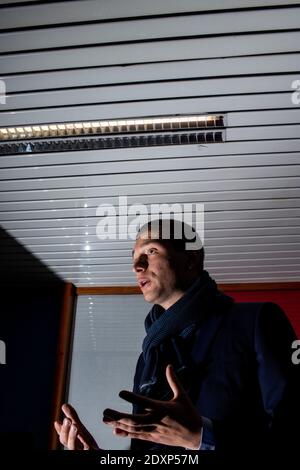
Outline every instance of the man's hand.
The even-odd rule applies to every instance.
[[[129,402],[141,406],[145,409],[145,413],[139,414],[128,414],[109,409],[104,410],[103,415],[103,423],[113,426],[115,434],[172,446],[178,446],[194,450],[198,450],[201,442],[202,434],[202,420],[174,373],[172,366],[168,365],[166,369],[166,376],[173,393],[173,398],[169,401],[156,400],[148,398],[126,391],[121,391],[119,396]]]
[[[62,444],[70,450],[100,450],[94,438],[85,427],[80,420],[77,413],[73,407],[67,403],[62,406],[62,411],[64,412],[65,416],[63,423],[56,421],[54,422],[54,426],[56,431],[59,436],[59,439]]]

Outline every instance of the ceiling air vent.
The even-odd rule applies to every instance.
[[[0,155],[27,153],[62,152],[67,151],[107,149],[175,145],[180,145],[224,142],[224,117],[220,115],[187,116],[158,118],[158,117],[140,119],[100,121],[75,123],[62,123],[0,128]]]

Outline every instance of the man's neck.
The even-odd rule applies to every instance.
[[[184,287],[181,287],[176,290],[170,297],[161,303],[159,304],[166,310],[170,308],[170,307],[176,303],[179,299],[183,297],[187,290],[199,279],[200,275],[199,273],[199,275],[191,277],[184,285]]]
[[[161,307],[162,307],[166,310],[170,308],[173,305],[181,298],[182,298],[185,292],[180,290],[179,290],[175,292],[174,292],[171,297],[170,297],[161,303],[160,302]]]

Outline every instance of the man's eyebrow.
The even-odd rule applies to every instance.
[[[151,244],[156,242],[159,240],[153,239],[148,239],[150,240],[146,240],[142,242],[141,246],[143,247],[143,246]],[[132,253],[132,258],[134,255],[135,251],[133,248]]]

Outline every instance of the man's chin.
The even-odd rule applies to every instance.
[[[154,293],[146,290],[144,291],[142,291],[143,296],[145,301],[151,303],[155,303],[155,297]]]
[[[152,302],[151,297],[148,293],[148,296],[147,293],[143,293],[143,296],[145,301],[150,303]]]

